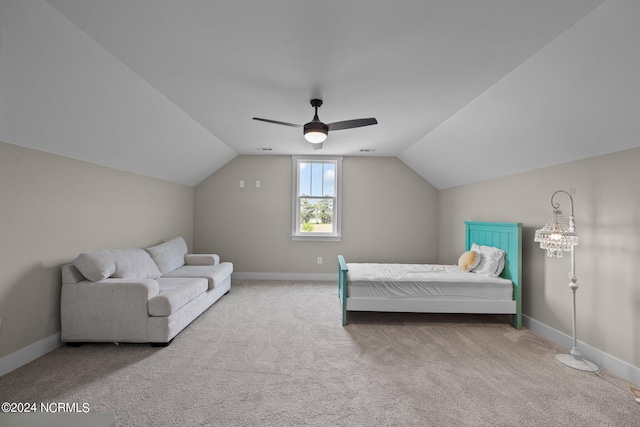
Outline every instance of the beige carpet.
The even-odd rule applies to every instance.
[[[90,344],[79,348],[63,347],[0,379],[0,401],[89,403],[92,412],[115,412],[119,426],[629,426],[640,425],[640,408],[623,381],[604,372],[604,376],[622,389],[592,374],[586,374],[558,365],[552,356],[561,350],[528,330],[515,331],[501,317],[477,316],[355,313],[348,327],[341,327],[336,285],[323,282],[312,283],[235,281],[230,292],[180,334],[168,348],[152,348],[147,345]]]

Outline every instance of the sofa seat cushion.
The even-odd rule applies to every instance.
[[[208,283],[206,279],[202,278],[161,278],[157,280],[159,287],[159,294],[150,299],[148,303],[148,311],[151,316],[168,316],[175,312],[188,303],[208,290]]]
[[[233,264],[229,262],[223,262],[215,266],[185,265],[163,276],[164,277],[197,277],[206,278],[208,281],[208,289],[212,289],[224,282],[230,276],[233,271]]]

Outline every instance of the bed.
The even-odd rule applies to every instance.
[[[465,251],[470,251],[474,244],[504,250],[504,267],[499,277],[489,277],[471,272],[463,272],[455,265],[356,263],[347,263],[343,255],[338,255],[339,273],[339,295],[342,307],[342,325],[348,325],[348,311],[443,313],[512,314],[512,326],[517,329],[521,329],[521,306],[522,300],[521,267],[522,256],[521,249],[522,224],[501,222],[466,222],[466,242]]]

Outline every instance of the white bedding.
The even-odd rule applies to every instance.
[[[479,274],[461,271],[457,265],[405,264],[355,263],[349,263],[347,276],[348,286],[348,297],[355,298],[408,299],[414,298],[425,299],[470,300],[509,301],[513,299],[513,285],[511,281],[500,277],[491,277]]]

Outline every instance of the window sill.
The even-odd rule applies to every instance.
[[[339,235],[292,235],[291,238],[292,241],[318,241],[333,242],[337,242],[341,241],[341,236]]]

